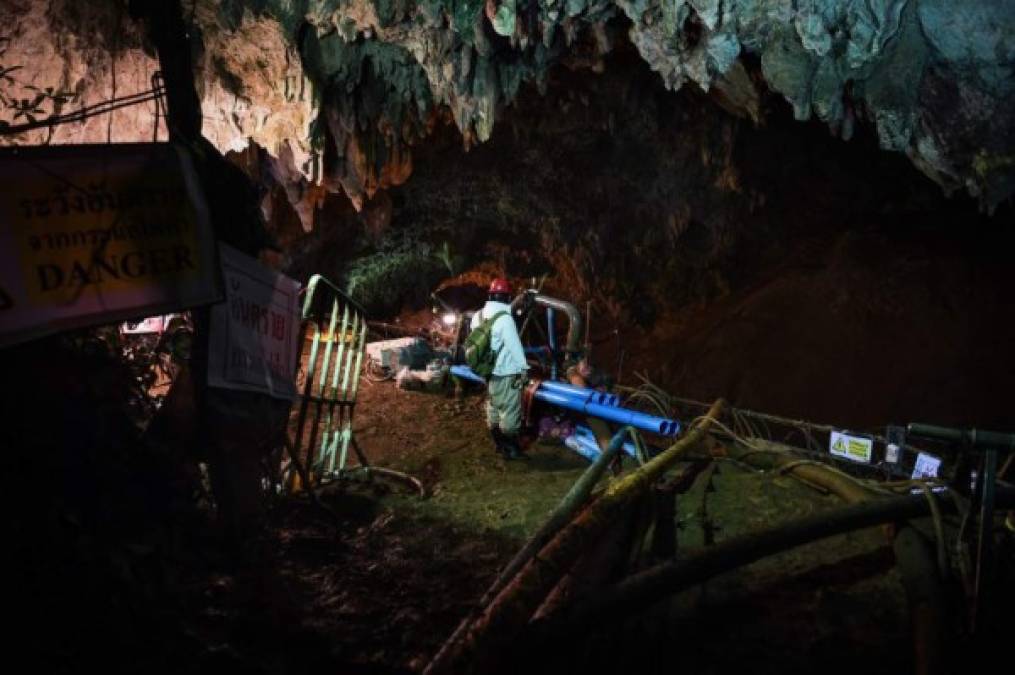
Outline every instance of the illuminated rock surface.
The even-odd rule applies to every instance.
[[[450,114],[468,145],[488,140],[504,106],[514,101],[523,82],[543,83],[552,65],[601,70],[603,55],[627,38],[671,90],[692,84],[713,93],[723,106],[764,124],[764,97],[784,96],[798,120],[821,119],[833,133],[849,139],[859,124],[874,129],[882,148],[906,154],[918,168],[947,190],[965,189],[991,208],[1012,193],[1015,180],[1015,0],[736,0],[638,1],[574,0],[422,0],[197,0],[193,14],[197,78],[205,115],[204,133],[220,150],[239,150],[252,141],[316,185],[347,193],[357,207],[380,188],[403,183],[412,171],[412,146],[426,136],[440,116]],[[6,67],[17,66],[16,81],[77,94],[64,110],[147,88],[157,63],[144,49],[122,3],[10,0],[5,5]],[[62,142],[152,139],[155,107],[149,103],[75,126],[37,132],[19,140]]]

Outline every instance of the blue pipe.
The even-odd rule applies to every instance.
[[[602,453],[597,445],[593,447],[586,443],[583,439],[576,435],[573,435],[566,438],[564,443],[566,447],[579,454],[589,461],[594,463]]]
[[[566,395],[572,398],[576,398],[604,405],[615,406],[620,406],[620,398],[618,395],[599,391],[562,382],[546,380],[541,383],[541,389]]]
[[[590,428],[579,425],[575,428],[578,441],[584,443],[593,445],[598,451],[598,440]],[[637,460],[637,452],[634,444],[628,441],[623,443],[622,449],[624,453]]]
[[[602,405],[619,406],[620,402],[619,396],[612,394],[575,386],[565,383],[553,381],[542,381],[540,389],[548,391],[552,391],[577,400],[581,403],[589,402]],[[486,384],[485,380],[474,374],[466,365],[455,365],[450,368],[451,374],[477,383]]]
[[[666,436],[675,436],[681,429],[679,421],[654,416],[620,407],[609,406],[577,398],[572,398],[564,394],[546,390],[544,381],[534,393],[535,399],[549,404],[609,421],[618,424],[629,425],[646,432]],[[451,366],[450,372],[456,376],[486,385],[485,381],[464,365]]]
[[[541,387],[534,392],[535,399],[546,403],[606,420],[618,424],[625,424],[650,433],[666,436],[674,436],[680,431],[680,425],[677,421],[658,417],[619,407],[607,406],[590,402],[583,403],[577,399],[572,399],[555,392],[545,391]]]
[[[599,458],[602,452],[597,441],[582,437],[576,434],[565,439],[565,446],[593,462]],[[615,455],[617,451],[627,445],[624,439],[630,436],[631,429],[629,426],[625,426],[615,433],[607,445],[606,452],[611,455]]]
[[[457,377],[486,385],[486,381],[482,378],[474,373],[468,366],[462,365],[453,365],[450,369],[451,374]]]
[[[594,439],[578,436],[578,443],[589,449],[599,451],[599,446],[598,441]],[[625,442],[621,447],[622,452],[633,459],[637,460],[637,454],[631,443]]]

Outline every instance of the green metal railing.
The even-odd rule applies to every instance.
[[[295,453],[306,458],[306,467],[320,480],[343,476],[347,470],[348,452],[353,449],[362,468],[370,466],[353,436],[352,425],[367,335],[367,326],[364,311],[337,287],[321,275],[313,275],[307,285],[302,312],[304,331],[302,348],[309,336],[311,344],[300,400],[294,446]]]

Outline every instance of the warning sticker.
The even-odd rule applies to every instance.
[[[929,454],[922,452],[918,454],[915,466],[912,475],[912,479],[932,478],[937,477],[942,461],[941,459]]]
[[[843,432],[832,431],[830,437],[830,452],[834,455],[858,462],[870,463],[872,457],[873,439],[867,437],[851,435]]]

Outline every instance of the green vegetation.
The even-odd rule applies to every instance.
[[[386,316],[397,312],[403,305],[418,306],[426,301],[432,288],[446,273],[445,267],[433,253],[431,245],[406,238],[397,244],[357,259],[347,268],[345,276],[346,292],[363,305],[369,314],[377,316]]]

